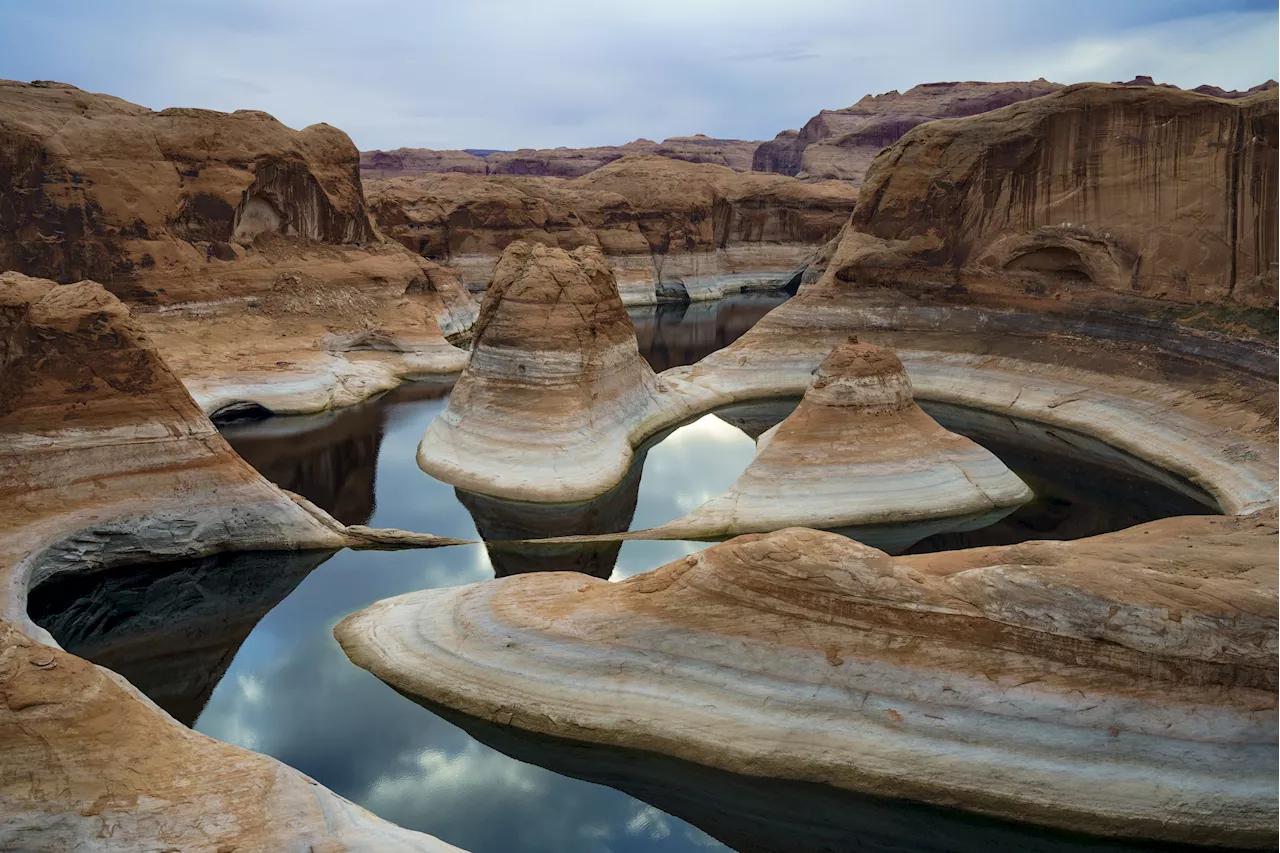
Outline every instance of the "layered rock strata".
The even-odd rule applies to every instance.
[[[295,132],[261,111],[225,113],[187,108],[157,111],[57,83],[0,81],[0,268],[67,283],[92,277],[133,307],[136,320],[153,334],[172,366],[210,410],[247,401],[288,413],[347,403],[394,385],[405,375],[457,373],[466,357],[445,339],[464,332],[474,319],[475,305],[456,277],[380,236],[369,217],[359,179],[358,152],[344,133],[323,123]],[[372,336],[386,353],[367,359],[340,354]]]
[[[1231,100],[1160,87],[1085,84],[968,119],[922,125],[883,153],[869,171],[849,230],[863,235],[859,244],[847,236],[840,280],[860,285],[875,283],[949,285],[1012,296],[1076,297],[1098,301],[1097,293],[1189,304],[1233,302],[1246,309],[1276,307],[1277,205],[1277,92],[1273,89]]]
[[[756,171],[777,173],[813,179],[838,179],[861,185],[866,170],[882,149],[892,144],[915,126],[937,119],[970,116],[1048,94],[1058,89],[1060,85],[1042,79],[1029,82],[944,82],[923,84],[901,93],[895,90],[878,96],[868,95],[852,106],[837,110],[823,110],[800,129],[783,131],[773,140],[761,143],[754,153],[752,167]]]
[[[438,173],[456,173],[570,178],[579,177],[630,154],[648,154],[691,163],[707,163],[750,172],[757,142],[714,138],[699,134],[688,137],[673,137],[658,143],[643,138],[620,146],[605,146],[589,148],[521,149],[513,151],[440,150],[403,148],[392,151],[361,151],[360,162],[361,175],[365,178],[381,178]]]
[[[571,252],[517,242],[506,249],[483,301],[470,360],[454,388],[447,409],[430,424],[418,448],[418,464],[429,474],[466,490],[508,499],[571,502],[595,499],[622,480],[631,463],[634,434],[660,412],[662,385],[638,351],[635,335],[610,270],[598,251],[584,246]]]
[[[741,537],[615,585],[571,573],[526,575],[468,586],[418,592],[381,602],[341,622],[335,632],[349,657],[402,691],[479,717],[539,733],[661,753],[748,775],[805,780],[1089,833],[1244,846],[1271,842],[1276,831],[1276,647],[1275,516],[1165,520],[1094,540],[1024,545],[897,559],[838,535],[799,529]],[[1190,547],[1201,557],[1192,568],[1182,557]]]
[[[988,523],[1030,499],[1033,493],[997,457],[968,439],[944,429],[913,402],[911,383],[894,353],[853,339],[835,348],[821,363],[805,396],[793,413],[759,437],[757,456],[728,491],[660,529],[666,534],[693,539],[721,538],[797,526],[834,530],[860,527],[859,540],[884,547],[900,545],[904,525],[915,538],[977,522]],[[893,534],[875,529],[893,527]]]
[[[739,173],[714,165],[685,163],[655,156],[629,156],[574,180],[437,175],[365,182],[371,208],[381,229],[419,254],[448,266],[475,290],[487,285],[501,251],[517,239],[570,250],[584,245],[600,249],[613,269],[625,302],[631,304],[708,299],[743,290],[782,288],[794,277],[812,252],[838,232],[855,205],[856,191],[840,182],[807,184],[784,177]]]
[[[39,584],[85,577],[120,566],[203,557],[228,550],[291,551],[388,543],[430,545],[453,541],[423,535],[350,528],[265,481],[226,445],[121,302],[93,281],[66,285],[6,272],[0,276],[0,517],[0,733],[0,848],[38,851],[175,849],[209,851],[231,849],[452,850],[440,841],[388,825],[277,761],[193,733],[164,713],[119,676],[60,650],[26,612],[27,590]]]
[[[1113,205],[1083,208],[1071,228],[1142,248],[1155,271],[1183,248],[1143,241],[1154,224],[1123,230],[1130,206],[1211,249],[1221,222],[1237,221],[1237,242],[1222,238],[1219,262],[1238,255],[1240,222],[1275,217],[1264,161],[1274,132],[1273,94],[1229,100],[1148,87],[1085,86],[978,117],[920,127],[882,155],[883,173],[825,259],[822,274],[727,350],[659,377],[685,408],[803,394],[820,362],[851,333],[899,354],[918,398],[988,410],[1090,434],[1211,493],[1227,516],[1174,518],[1071,543],[1030,543],[896,559],[836,535],[796,530],[743,537],[613,586],[571,573],[532,575],[393,598],[346,620],[336,632],[351,657],[403,691],[475,716],[541,733],[668,754],[738,773],[803,779],[1085,832],[1246,847],[1271,845],[1276,831],[1276,353],[1264,289],[1248,278],[1249,301],[1238,295],[1240,276],[1207,263],[1188,301],[1143,282],[1126,289],[1053,251],[1007,272],[950,249],[1008,237],[1035,241],[1026,186],[1045,186],[1062,205],[1103,194],[1110,174],[1121,196]],[[1236,194],[1217,191],[1235,163],[1249,178]],[[1243,128],[1250,132],[1242,146],[1216,146]],[[1274,247],[1263,241],[1255,251],[1274,264]],[[1076,133],[1049,132],[1060,121]]]

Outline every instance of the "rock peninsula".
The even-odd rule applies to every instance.
[[[897,546],[935,532],[995,521],[1032,497],[1030,489],[995,456],[967,438],[946,430],[914,404],[910,379],[892,351],[851,340],[837,346],[822,362],[797,409],[759,437],[757,456],[728,491],[659,529],[667,535],[696,539],[720,538],[796,526],[843,531],[865,543]]]
[[[41,583],[93,575],[119,566],[208,556],[229,550],[326,552],[390,541],[426,546],[452,542],[423,535],[345,527],[321,511],[272,485],[236,456],[168,367],[141,326],[117,298],[90,280],[66,285],[9,272],[0,274],[0,548],[0,812],[0,847],[35,851],[289,849],[447,851],[456,849],[431,837],[389,825],[276,760],[210,739],[187,729],[114,673],[62,651],[27,612],[28,590]]]
[[[1249,846],[1275,834],[1275,585],[1273,513],[1267,517],[1174,519],[1073,543],[1038,543],[920,558],[895,558],[835,534],[798,529],[740,537],[618,584],[567,573],[523,575],[475,585],[412,593],[381,602],[341,622],[335,632],[350,657],[401,691],[509,726],[570,739],[662,753],[742,774],[804,780],[1091,833]],[[1179,557],[1190,548],[1201,556],[1194,570],[1183,561]],[[1141,548],[1146,559],[1124,556],[1126,548]]]
[[[418,448],[418,465],[429,474],[465,490],[507,499],[573,502],[597,498],[622,480],[631,463],[633,433],[657,412],[661,383],[638,351],[634,331],[611,272],[598,250],[584,246],[571,252],[518,241],[505,249],[483,301],[471,355],[446,408],[429,426]]]

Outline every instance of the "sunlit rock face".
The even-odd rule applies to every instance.
[[[866,530],[850,534],[872,544],[898,548],[932,533],[990,522],[1031,498],[1031,491],[1000,460],[979,445],[938,425],[913,402],[911,383],[898,358],[887,349],[857,342],[856,337],[840,345],[823,361],[801,403],[785,420],[759,437],[757,457],[729,491],[660,529],[692,538],[714,538],[800,526],[828,529],[866,528],[905,524],[901,530]]]
[[[657,752],[748,775],[806,780],[1089,833],[1248,846],[1268,842],[1275,834],[1275,516],[1169,519],[1093,540],[1000,547],[898,559],[838,535],[800,529],[743,536],[617,584],[568,573],[528,574],[466,586],[411,593],[373,605],[339,624],[335,634],[351,658],[403,692],[477,717],[543,734]],[[1190,545],[1202,558],[1192,567],[1180,558]]]
[[[658,156],[630,155],[573,180],[506,176],[436,175],[365,181],[371,209],[381,229],[423,256],[447,265],[476,290],[487,286],[502,250],[517,239],[570,250],[584,245],[599,248],[613,269],[624,301],[629,304],[711,299],[742,290],[778,289],[791,280],[813,250],[835,235],[853,210],[858,191],[841,181],[809,184],[780,176],[738,172],[707,163],[689,163]]]
[[[598,251],[584,247],[571,252],[517,242],[505,251],[483,303],[470,359],[452,394],[447,408],[428,428],[417,451],[419,464],[428,474],[469,491],[514,499],[571,502],[596,498],[621,480],[630,465],[632,432],[651,412],[660,381],[638,352],[634,330],[619,295],[611,272]]]

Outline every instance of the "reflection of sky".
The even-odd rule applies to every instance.
[[[723,848],[702,832],[620,792],[521,763],[483,745],[348,662],[331,633],[342,617],[375,601],[416,589],[464,584],[494,577],[484,546],[476,545],[423,551],[379,552],[342,551],[314,571],[259,623],[240,650],[194,727],[206,734],[277,757],[383,817],[473,851],[685,851]],[[651,526],[676,517],[728,487],[754,456],[754,443],[747,435],[711,415],[678,429],[647,454],[633,527]],[[478,534],[469,512],[457,501],[453,488],[422,473],[415,463],[415,448],[427,423],[447,405],[447,399],[389,404],[378,460],[375,513],[369,525],[419,530],[470,539]],[[648,570],[706,546],[700,543],[638,542],[623,546],[615,579]]]

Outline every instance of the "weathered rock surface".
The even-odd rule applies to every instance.
[[[757,456],[728,491],[659,529],[691,539],[721,538],[798,526],[847,531],[865,543],[887,547],[949,529],[961,529],[979,519],[985,524],[1032,498],[1031,490],[996,457],[967,438],[944,429],[913,402],[911,383],[897,357],[889,350],[851,340],[836,347],[821,364],[796,411],[759,437]],[[874,530],[891,525],[906,525],[906,529]]]
[[[453,850],[428,836],[392,827],[277,761],[197,735],[167,716],[120,677],[51,646],[52,638],[26,614],[27,590],[44,582],[67,580],[126,565],[203,557],[228,550],[288,551],[370,545],[398,534],[348,528],[269,483],[230,450],[122,303],[94,281],[63,285],[10,272],[0,274],[0,600],[0,848],[38,851],[287,849],[330,846],[335,850]],[[452,542],[418,534],[418,545]]]
[[[760,142],[714,138],[699,134],[693,136],[669,138],[660,143],[645,139],[639,139],[623,145],[586,148],[522,149],[515,151],[494,151],[479,156],[467,151],[402,148],[391,151],[361,151],[360,160],[361,176],[367,179],[455,172],[467,174],[573,178],[581,176],[628,155],[649,154],[687,162],[720,165],[739,171],[751,171],[754,151]]]
[[[1186,303],[1232,301],[1246,307],[1272,308],[1276,305],[1277,209],[1277,97],[1274,89],[1230,100],[1161,87],[1084,84],[968,119],[922,125],[883,153],[868,172],[850,230],[866,235],[858,246],[847,236],[842,280],[857,283],[924,281],[1061,299],[1067,292],[1106,292]]]
[[[847,180],[858,186],[872,161],[882,149],[892,144],[914,126],[937,119],[970,116],[1050,93],[1062,87],[1041,79],[1033,82],[949,82],[922,84],[902,93],[894,91],[876,96],[868,95],[852,106],[838,110],[824,110],[807,122],[801,130],[784,130],[773,140],[761,143],[754,153],[753,170],[817,179]]]
[[[912,131],[876,162],[850,226],[822,258],[822,273],[726,351],[660,375],[659,408],[801,395],[821,361],[850,334],[898,353],[918,398],[1004,413],[1097,437],[1212,493],[1227,517],[1182,517],[1076,542],[1038,542],[896,559],[837,535],[798,530],[743,537],[617,585],[570,573],[527,575],[384,601],[342,623],[336,631],[350,657],[400,689],[473,716],[540,733],[666,754],[740,773],[814,781],[1085,832],[1246,847],[1271,845],[1276,831],[1276,349],[1266,333],[1275,313],[1249,308],[1232,288],[1199,283],[1186,301],[1143,281],[1144,269],[1169,269],[1183,248],[1150,237],[1133,287],[1114,287],[1091,267],[1049,264],[1058,251],[1009,270],[968,261],[991,240],[1036,239],[1044,209],[1111,248],[1163,227],[1212,249],[1221,222],[1274,221],[1269,139],[1275,139],[1273,93],[1228,100],[1160,88],[1093,85]],[[1239,248],[1223,237],[1216,264],[1229,267]],[[1275,245],[1256,241],[1265,263],[1275,263]]]
[[[799,529],[741,537],[615,585],[572,573],[529,574],[468,586],[418,592],[381,602],[341,622],[335,632],[351,659],[404,692],[479,717],[539,733],[666,754],[749,775],[807,780],[1090,833],[1245,846],[1270,843],[1276,831],[1276,640],[1275,517],[1169,519],[1089,541],[1033,544],[897,559],[838,535]]]
[[[453,268],[472,289],[487,285],[500,252],[513,241],[522,240],[567,249],[590,245],[601,250],[613,268],[626,303],[714,298],[735,290],[782,287],[816,248],[831,238],[845,222],[856,201],[857,191],[841,182],[809,184],[782,177],[740,173],[708,164],[688,164],[659,156],[628,156],[574,180],[438,175],[365,182],[370,204],[380,228],[419,254]]]
[[[520,242],[507,247],[483,301],[470,360],[455,387],[446,410],[430,424],[418,448],[418,463],[426,473],[466,490],[508,499],[571,502],[595,499],[622,480],[631,463],[633,432],[652,415],[660,385],[652,370],[639,354],[634,332],[611,273],[599,251],[585,246],[571,252]]]
[[[296,132],[261,111],[228,113],[186,108],[156,111],[59,83],[0,81],[0,268],[67,283],[91,277],[134,306],[136,321],[152,332],[174,368],[206,400],[211,386],[231,386],[251,392],[274,382],[308,389],[301,398],[247,399],[288,412],[334,405],[395,384],[406,373],[455,373],[466,358],[443,337],[465,331],[474,318],[475,305],[455,277],[379,236],[369,217],[359,179],[358,152],[344,133],[321,123]],[[359,364],[326,352],[325,341],[331,335],[355,337],[372,332],[398,341],[399,354],[382,358],[383,365]],[[406,312],[399,303],[408,297],[418,304]]]

